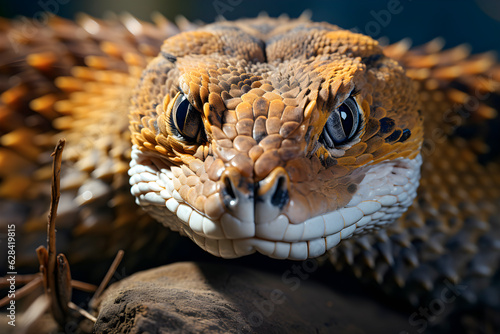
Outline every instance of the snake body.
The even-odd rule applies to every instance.
[[[415,305],[438,296],[446,284],[467,286],[459,301],[494,323],[500,304],[497,297],[500,290],[500,175],[496,137],[500,69],[489,54],[472,57],[463,45],[443,52],[439,40],[411,50],[405,41],[384,47],[371,38],[324,23],[314,23],[305,18],[262,18],[217,23],[196,29],[188,22],[179,28],[158,16],[153,25],[129,17],[105,22],[82,15],[77,24],[56,17],[35,37],[26,33],[26,23],[2,21],[0,52],[2,83],[0,148],[2,212],[23,234],[20,261],[29,264],[31,250],[44,240],[43,200],[47,198],[48,159],[41,158],[57,137],[66,136],[68,143],[62,177],[62,203],[58,221],[61,247],[75,260],[113,253],[116,248],[141,249],[155,238],[164,238],[167,230],[153,224],[134,202],[162,224],[189,237],[202,248],[217,256],[232,258],[258,252],[274,258],[301,260],[327,253],[333,264],[390,292],[403,291]]]

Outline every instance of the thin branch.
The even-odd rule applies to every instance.
[[[17,300],[21,298],[35,290],[40,286],[42,285],[43,279],[40,275],[21,288],[16,291],[16,295],[15,299]],[[4,307],[5,306],[9,303],[11,299],[7,296],[0,300],[0,308]]]
[[[60,178],[62,158],[62,152],[65,145],[65,139],[61,138],[58,142],[51,156],[53,157],[52,176],[51,199],[50,207],[48,217],[48,228],[47,232],[48,236],[47,245],[47,254],[48,252],[46,267],[46,279],[47,293],[51,303],[52,314],[59,324],[63,325],[65,321],[66,315],[67,305],[61,303],[58,292],[58,285],[59,279],[57,269],[55,220],[57,215],[57,211],[60,195]]]
[[[120,263],[122,259],[124,254],[124,250],[119,250],[115,258],[103,280],[89,302],[89,306],[93,306],[95,302],[100,296],[108,284]]]
[[[75,280],[73,280],[72,279],[71,284],[72,287],[81,291],[87,292],[91,293],[96,291],[98,287],[96,285],[79,281]]]
[[[85,310],[81,308],[72,302],[69,302],[68,304],[69,308],[74,310],[78,312],[83,316],[92,321],[96,324],[97,318],[92,315]]]
[[[31,274],[16,275],[16,280],[15,282],[16,286],[20,285],[24,285],[29,283],[38,277],[42,277],[41,276],[41,273]],[[0,289],[8,288],[10,286],[10,282],[7,281],[8,276],[5,276],[0,278]]]
[[[51,199],[50,207],[48,217],[48,238],[47,242],[48,246],[47,248],[49,256],[48,263],[48,268],[49,276],[55,272],[56,260],[56,247],[55,222],[60,195],[60,177],[62,158],[62,152],[65,145],[65,139],[61,138],[58,142],[51,156],[53,157],[52,176]]]

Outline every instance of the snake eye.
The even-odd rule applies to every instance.
[[[319,141],[328,148],[333,148],[337,145],[343,144],[352,138],[357,132],[359,127],[360,113],[360,108],[353,96],[351,96],[345,100],[344,103],[337,108],[331,113],[319,138]]]
[[[200,142],[204,137],[203,124],[200,112],[195,109],[189,102],[185,95],[179,92],[174,99],[171,115],[171,120],[180,137],[184,140],[190,142]]]

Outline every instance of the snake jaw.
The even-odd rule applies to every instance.
[[[136,198],[136,202],[155,218],[166,226],[187,235],[200,247],[214,255],[229,258],[244,256],[257,252],[274,258],[299,260],[320,256],[354,234],[361,234],[373,229],[378,229],[400,217],[412,203],[416,195],[420,174],[421,156],[417,155],[414,159],[406,158],[385,161],[373,166],[368,166],[355,194],[345,207],[313,217],[298,223],[292,222],[286,214],[286,210],[279,212],[274,205],[265,202],[268,195],[284,185],[279,182],[271,182],[267,179],[262,192],[257,194],[265,198],[262,202],[254,200],[253,192],[242,193],[236,189],[241,189],[240,177],[230,170],[223,175],[222,180],[231,178],[231,182],[240,186],[232,189],[233,203],[225,203],[222,199],[219,204],[223,211],[219,218],[212,217],[191,207],[177,192],[173,184],[176,177],[167,165],[160,166],[161,160],[153,159],[133,146],[130,173],[131,192]],[[269,176],[279,180],[283,178],[283,171],[277,170]],[[231,205],[237,206],[238,211],[230,212]]]

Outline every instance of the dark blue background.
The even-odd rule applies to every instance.
[[[462,43],[472,44],[474,53],[492,50],[500,51],[500,0],[443,0],[439,1],[423,0],[400,0],[397,8],[401,12],[391,15],[389,24],[378,23],[373,13],[380,13],[388,8],[393,0],[361,1],[318,1],[314,0],[288,1],[242,0],[185,0],[179,1],[157,0],[99,0],[89,1],[65,0],[0,0],[0,15],[10,17],[21,15],[32,17],[42,10],[42,4],[57,14],[66,17],[73,18],[76,13],[82,11],[98,17],[103,17],[108,10],[117,13],[127,11],[143,19],[148,19],[151,12],[156,10],[173,20],[179,13],[191,20],[199,19],[205,22],[213,22],[220,12],[228,19],[257,16],[260,11],[267,11],[272,17],[285,13],[295,18],[306,9],[311,9],[313,20],[330,22],[345,28],[358,27],[359,30],[376,38],[387,36],[392,43],[409,36],[415,44],[420,44],[440,35],[445,38],[449,47]],[[217,7],[222,8],[218,12]]]

